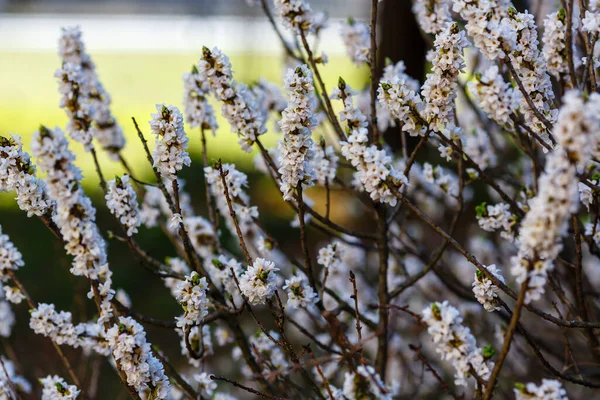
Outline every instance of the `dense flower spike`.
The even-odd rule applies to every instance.
[[[208,286],[205,278],[201,278],[195,270],[183,281],[178,284],[176,291],[176,298],[184,310],[183,316],[176,318],[178,327],[183,328],[189,326],[198,325],[201,321],[208,313],[208,309],[209,301],[206,293]]]
[[[70,385],[62,378],[56,375],[53,376],[49,375],[44,378],[40,378],[40,382],[43,386],[42,393],[42,400],[61,400],[59,399],[72,400],[77,399],[81,391],[74,385]]]
[[[356,400],[370,398],[380,400],[390,400],[394,397],[391,389],[386,387],[385,383],[381,379],[372,366],[362,366],[362,365],[356,368],[356,372],[346,373],[343,386],[343,397],[352,400]]]
[[[239,143],[244,151],[250,152],[252,146],[259,136],[266,132],[265,122],[262,117],[255,99],[251,92],[243,85],[234,82],[229,58],[216,48],[210,49],[203,47],[203,57],[198,62],[197,66],[199,73],[198,79],[203,82],[208,82],[212,94],[222,103],[222,113],[231,126],[231,130],[240,136]]]
[[[248,266],[247,270],[240,276],[239,281],[240,290],[247,299],[250,304],[255,305],[263,304],[276,292],[276,271],[280,271],[272,261],[267,260],[260,258],[256,258],[252,266]]]
[[[558,380],[542,379],[542,384],[538,386],[533,383],[521,384],[515,384],[514,392],[516,400],[568,400],[565,389],[563,389],[562,385]]]
[[[315,30],[315,16],[314,16],[310,6],[305,0],[275,0],[274,3],[276,9],[285,27],[299,36],[302,32],[310,32]]]
[[[207,97],[210,92],[210,87],[208,81],[200,75],[198,68],[194,65],[191,72],[183,74],[184,92],[184,113],[186,117],[186,121],[190,128],[198,128],[211,130],[214,135],[218,127],[212,106],[208,102]]]
[[[472,283],[473,292],[478,302],[483,305],[486,311],[491,312],[500,309],[499,303],[495,300],[498,296],[500,290],[495,284],[480,271],[476,269],[473,285]],[[491,265],[486,267],[486,268],[495,278],[504,283],[504,279],[497,267],[495,265]]]
[[[356,177],[374,201],[396,205],[397,198],[390,189],[390,185],[398,189],[409,182],[402,172],[396,170],[391,164],[392,158],[387,155],[385,150],[380,150],[374,145],[368,146],[367,127],[366,117],[354,106],[352,95],[355,94],[352,90],[341,78],[339,84],[330,97],[343,101],[344,108],[340,113],[340,119],[347,122],[349,134],[347,141],[341,142],[342,147],[341,153],[357,170]]]
[[[289,96],[288,105],[282,113],[282,118],[279,124],[284,136],[283,140],[278,143],[279,156],[278,160],[281,177],[280,189],[285,200],[291,200],[295,189],[301,184],[305,186],[312,186],[314,182],[314,172],[309,161],[312,157],[314,143],[310,136],[316,124],[312,111],[314,99],[311,95],[314,91],[312,73],[306,65],[300,65],[293,69],[289,69],[286,74],[285,83],[285,88]]]
[[[0,192],[6,192],[15,191],[17,195],[16,199],[19,208],[27,213],[28,217],[34,216],[41,216],[47,213],[52,208],[52,203],[46,191],[46,185],[44,181],[36,177],[36,168],[31,162],[29,154],[23,151],[21,139],[18,135],[12,135],[9,139],[0,135]]]
[[[436,343],[436,350],[440,355],[442,359],[451,362],[455,369],[455,383],[459,385],[467,386],[467,379],[471,374],[470,370],[473,369],[481,379],[488,380],[494,365],[493,363],[485,359],[482,350],[476,346],[476,341],[468,328],[462,325],[463,320],[458,310],[444,301],[443,303],[435,302],[423,310],[422,314],[423,320],[428,326],[428,332],[432,337],[433,342]]]
[[[432,71],[428,74],[421,91],[425,106],[421,114],[430,124],[430,129],[437,131],[443,126],[454,123],[453,119],[454,101],[456,94],[457,80],[465,65],[463,58],[463,49],[469,44],[465,37],[464,31],[459,30],[457,23],[448,23],[436,37],[434,44],[435,48],[432,64]]]
[[[84,44],[81,38],[82,33],[79,27],[62,28],[62,34],[59,41],[59,55],[64,63],[71,63],[80,67],[81,72],[84,76],[87,93],[84,91],[83,95],[90,96],[86,101],[90,104],[92,110],[91,119],[93,123],[92,136],[96,138],[102,147],[113,159],[118,159],[119,153],[125,146],[125,140],[121,128],[117,123],[110,110],[111,99],[100,82],[95,70],[95,65],[88,54],[86,52]]]
[[[498,66],[494,65],[486,70],[484,74],[476,73],[475,80],[471,81],[467,84],[470,93],[475,97],[478,104],[481,108],[488,116],[499,124],[505,126],[511,126],[511,116],[519,107],[521,97],[521,93],[517,90],[513,89],[509,83],[506,83],[499,72]]]
[[[104,196],[107,202],[107,206],[111,212],[125,228],[128,236],[132,236],[132,234],[137,232],[137,227],[141,226],[141,219],[139,213],[137,198],[135,191],[129,181],[130,177],[124,174],[121,178],[117,177],[107,182],[108,193]]]
[[[382,108],[386,110],[390,115],[392,119],[400,121],[402,127],[402,131],[406,131],[412,136],[424,136],[427,131],[427,123],[423,119],[420,114],[424,107],[424,104],[415,88],[407,78],[406,74],[402,73],[388,78],[390,79],[381,79],[378,90],[378,101]]]
[[[439,33],[443,30],[447,23],[451,21],[451,17],[450,10],[452,2],[448,0],[417,0],[413,2],[412,10],[422,30],[426,33],[437,35]]]
[[[549,73],[569,87],[571,86],[571,80],[568,78],[569,70],[567,48],[567,33],[566,12],[562,7],[559,11],[548,14],[544,20],[544,32],[542,40],[543,44],[542,54],[547,65],[547,69]],[[574,26],[573,31],[573,37],[577,34]],[[573,52],[575,52],[575,46],[573,46]]]
[[[336,176],[339,158],[337,155],[333,146],[326,146],[323,140],[319,146],[313,146],[313,158],[310,160],[316,181],[319,185],[324,186],[333,182]]]
[[[152,133],[156,135],[156,146],[153,152],[154,165],[158,170],[163,178],[169,182],[175,179],[177,174],[184,166],[189,166],[191,162],[187,149],[188,145],[188,139],[184,130],[184,126],[183,117],[177,108],[173,106],[160,105],[156,105],[157,113],[153,114],[150,123]]]
[[[576,166],[583,167],[589,162],[593,151],[598,145],[598,138],[588,133],[597,131],[600,127],[600,120],[597,112],[600,99],[600,95],[593,93],[586,102],[575,90],[566,93],[563,99],[564,103],[553,132],[560,146],[548,156],[543,173],[539,180],[539,192],[529,203],[530,210],[523,220],[519,233],[519,254],[511,259],[512,267],[511,271],[518,283],[522,283],[529,277],[528,291],[525,299],[526,303],[539,299],[543,295],[548,272],[554,268],[554,261],[563,248],[561,238],[567,233],[569,216],[578,209],[578,194],[576,174]]]
[[[357,65],[369,64],[370,38],[370,28],[366,23],[349,18],[346,23],[342,24],[341,34],[346,50],[348,57]]]
[[[164,372],[163,366],[151,352],[150,344],[146,340],[146,335],[143,327],[131,318],[119,317],[119,323],[111,327],[107,332],[106,337],[116,361],[120,365],[127,377],[127,384],[131,386],[141,395],[145,398],[160,399],[165,399],[169,397],[170,387],[169,380]]]
[[[22,255],[11,241],[8,235],[2,233],[2,228],[0,225],[0,280],[4,282],[10,278],[9,271],[15,271],[24,265]]]

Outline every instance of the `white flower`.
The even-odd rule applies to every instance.
[[[445,301],[442,303],[433,303],[422,311],[422,316],[423,320],[428,326],[428,332],[432,337],[434,343],[436,343],[436,352],[440,354],[442,360],[446,360],[452,363],[455,369],[455,384],[464,386],[468,385],[466,380],[470,375],[470,370],[471,366],[475,370],[479,377],[485,380],[489,379],[494,365],[491,361],[485,360],[481,349],[477,347],[475,339],[468,328],[462,325],[462,318],[458,310]]]
[[[217,387],[217,383],[210,378],[210,374],[205,372],[201,372],[203,373],[194,375],[194,379],[198,382],[198,390],[199,394],[206,397],[211,398],[213,394]]]
[[[106,338],[109,344],[116,362],[125,374],[127,379],[127,384],[131,386],[141,395],[156,399],[165,399],[169,397],[170,385],[168,377],[165,375],[163,366],[151,352],[151,346],[146,340],[145,333],[142,326],[131,318],[119,317],[119,323],[111,327],[106,334]]]
[[[345,375],[343,387],[343,396],[349,400],[371,399],[384,400],[390,400],[394,397],[391,391],[385,384],[372,366],[365,366],[361,365],[356,368],[356,373],[352,372],[347,372]]]
[[[265,304],[266,300],[270,298],[276,291],[276,273],[279,269],[275,268],[275,264],[271,261],[260,258],[256,258],[252,266],[248,266],[248,269],[239,277],[239,283],[241,291],[248,300],[250,304],[254,305]]]
[[[339,158],[335,153],[334,147],[330,146],[325,147],[315,145],[313,148],[313,156],[310,161],[316,180],[320,185],[324,186],[327,184],[331,185],[335,179]]]
[[[409,182],[402,172],[397,170],[391,165],[392,159],[383,149],[378,149],[376,145],[367,146],[368,142],[366,117],[353,105],[353,90],[341,79],[337,87],[332,93],[331,98],[343,100],[344,108],[340,113],[340,120],[347,122],[350,133],[346,141],[340,142],[342,155],[357,169],[355,176],[372,199],[393,206],[397,203],[397,198],[388,185],[394,186],[397,190]]]
[[[15,191],[17,195],[16,200],[20,209],[27,212],[27,216],[31,217],[32,215],[41,216],[45,214],[51,209],[52,205],[46,190],[46,185],[44,181],[36,177],[36,168],[31,162],[29,154],[23,151],[21,139],[18,135],[12,135],[9,139],[0,135],[0,192],[4,192]]]
[[[115,119],[110,110],[111,99],[100,82],[95,70],[95,66],[91,58],[87,53],[83,42],[81,38],[81,31],[79,27],[69,27],[67,28],[62,28],[62,32],[59,42],[59,55],[64,63],[71,63],[79,67],[85,83],[87,87],[81,88],[77,96],[84,96],[86,103],[90,106],[92,113],[90,117],[93,124],[91,131],[93,136],[108,153],[111,158],[118,160],[119,152],[125,147],[125,139],[121,129]]]
[[[244,85],[235,83],[232,76],[231,65],[227,56],[222,53],[217,47],[211,50],[203,46],[203,57],[196,63],[199,74],[198,80],[208,83],[211,90],[216,99],[222,102],[222,114],[231,125],[231,130],[241,137],[238,142],[244,151],[250,152],[252,147],[258,136],[266,132],[265,122],[257,104],[254,96]]]
[[[44,378],[40,378],[40,382],[43,386],[42,393],[42,400],[62,400],[60,399],[72,400],[76,399],[80,394],[80,390],[74,385],[70,385],[61,377],[55,375],[53,376],[49,375]]]
[[[208,102],[207,97],[210,91],[210,87],[205,76],[201,76],[196,66],[193,66],[192,71],[183,75],[184,89],[184,112],[187,122],[191,128],[199,127],[202,129],[210,129],[214,135],[218,127],[212,106]]]
[[[349,18],[342,26],[341,34],[347,54],[354,63],[359,66],[369,62],[370,42],[370,28],[366,23]]]
[[[417,0],[413,2],[412,10],[421,28],[425,33],[436,34],[442,31],[445,25],[452,20],[450,12],[451,1],[447,0]]]
[[[492,232],[501,229],[502,231],[502,236],[510,240],[510,238],[514,237],[513,227],[515,223],[515,218],[510,211],[510,206],[505,203],[499,203],[495,205],[485,205],[485,203],[477,207],[477,220],[480,227],[486,231]]]
[[[152,119],[150,122],[152,133],[156,135],[156,146],[153,152],[154,165],[158,170],[163,178],[168,182],[172,181],[176,178],[176,174],[185,166],[189,166],[191,162],[189,155],[186,150],[188,146],[188,139],[184,130],[184,126],[183,117],[177,107],[157,104],[156,108],[158,112],[152,115]]]
[[[478,105],[493,120],[502,125],[508,126],[512,123],[511,116],[519,107],[521,97],[521,93],[517,90],[512,88],[510,84],[505,82],[499,72],[498,66],[494,65],[485,71],[483,75],[476,73],[476,79],[467,83],[468,90],[475,98]]]
[[[131,184],[129,175],[124,175],[120,178],[116,178],[107,182],[108,191],[105,197],[107,205],[111,212],[127,230],[127,236],[132,236],[132,234],[137,232],[137,227],[141,226],[141,219],[139,215],[137,196]]]
[[[571,82],[568,77],[569,71],[567,56],[567,45],[566,40],[567,34],[566,13],[564,9],[558,11],[547,15],[544,20],[543,48],[542,53],[547,66],[548,72],[554,76],[570,88]],[[573,37],[576,37],[576,31],[577,19],[573,25]],[[573,54],[575,53],[575,44],[572,42]]]
[[[285,27],[294,33],[300,35],[301,32],[310,32],[315,29],[314,22],[314,17],[309,4],[304,0],[275,0],[274,2],[275,8],[281,19]]]
[[[282,113],[282,118],[279,125],[284,135],[283,140],[278,143],[279,155],[278,161],[281,178],[280,189],[285,200],[292,200],[294,191],[300,183],[304,186],[313,186],[315,177],[310,162],[313,155],[313,148],[314,144],[311,138],[311,133],[315,126],[315,121],[312,112],[314,99],[312,96],[314,89],[312,74],[307,65],[303,64],[287,71],[285,81],[285,88],[289,96],[288,105]]]
[[[184,310],[183,316],[176,318],[178,327],[183,328],[187,326],[199,325],[202,320],[208,313],[208,309],[209,301],[206,295],[208,285],[205,277],[200,278],[197,272],[194,271],[182,281],[178,284],[175,297]]]
[[[0,280],[5,281],[11,279],[7,272],[10,270],[14,271],[18,269],[24,265],[21,254],[14,244],[10,240],[9,236],[2,233],[2,228],[0,225]]]
[[[170,230],[177,231],[182,223],[183,223],[183,220],[181,214],[177,213],[174,213],[171,218],[169,224],[169,228]]]
[[[533,383],[528,383],[525,385],[521,384],[517,385],[515,389],[513,389],[516,400],[568,400],[566,391],[558,380],[542,379],[542,384],[538,386]]]
[[[496,285],[479,270],[476,270],[473,283],[472,284],[473,292],[478,302],[483,305],[486,311],[490,312],[501,309],[495,299],[498,297],[499,289]],[[504,283],[504,279],[499,269],[494,265],[490,265],[485,267],[495,278]]]
[[[287,306],[294,308],[311,308],[318,300],[317,295],[308,283],[303,275],[297,274],[286,280],[283,288],[286,292],[288,297]]]
[[[13,385],[17,390],[28,394],[31,393],[31,384],[23,377],[17,374],[15,366],[13,362],[3,357],[2,358],[2,363],[4,364],[4,368],[0,368],[0,392],[2,395],[3,399],[10,400],[15,399],[19,397],[19,393],[14,393],[13,389]]]
[[[15,287],[5,286],[3,288],[6,300],[14,304],[19,304],[24,300],[26,299],[25,295],[21,292],[19,288]]]

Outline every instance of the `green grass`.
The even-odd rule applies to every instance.
[[[150,140],[148,124],[156,104],[165,103],[181,107],[183,92],[181,77],[198,59],[199,54],[179,55],[153,54],[92,54],[102,84],[112,97],[112,111],[124,130],[127,140],[124,154],[136,173],[143,177],[148,177],[149,169],[131,120],[133,115]],[[0,76],[0,135],[20,134],[28,151],[32,133],[42,124],[51,127],[58,126],[64,129],[67,118],[63,110],[58,107],[60,97],[57,91],[57,84],[52,74],[60,64],[58,56],[51,53],[5,53],[0,53],[3,72]],[[236,81],[251,83],[262,77],[278,83],[282,82],[284,59],[273,55],[265,56],[257,54],[230,55]],[[208,139],[209,157],[214,158],[222,157],[229,162],[235,162],[243,170],[250,166],[252,155],[242,152],[237,144],[237,136],[230,132],[230,127],[220,114],[220,107],[214,103],[220,128],[216,137]],[[354,87],[361,88],[365,81],[367,70],[355,68],[346,58],[333,58],[322,70],[327,86],[331,88],[337,83],[337,79],[340,74]],[[79,143],[72,143],[72,148],[77,154],[77,164],[84,172],[86,187],[97,187],[98,180],[93,169],[91,157],[85,154]],[[190,138],[190,151],[194,160],[199,160],[200,150],[199,132],[187,132]],[[110,177],[122,171],[120,166],[102,155],[100,160],[106,175]],[[264,140],[267,145],[273,145],[278,139],[277,134],[267,133]],[[0,205],[12,203],[12,197],[0,196]]]

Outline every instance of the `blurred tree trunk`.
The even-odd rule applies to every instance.
[[[411,9],[412,2],[408,0],[385,0],[379,3],[378,32],[380,38],[377,65],[378,65],[377,80],[381,76],[386,57],[395,63],[401,60],[405,62],[407,74],[421,82],[424,82],[427,46]],[[383,133],[386,141],[396,152],[401,151],[401,139],[399,127],[389,129]],[[407,137],[407,146],[409,151],[415,146],[419,139]]]

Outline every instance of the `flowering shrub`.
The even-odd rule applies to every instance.
[[[600,224],[600,93],[596,43],[600,29],[600,2],[567,2],[537,22],[533,14],[516,10],[509,0],[414,0],[412,9],[429,46],[431,67],[425,77],[409,77],[403,62],[378,61],[376,22],[349,20],[338,27],[350,61],[371,70],[368,86],[354,91],[342,76],[334,87],[321,79],[328,56],[315,53],[315,44],[328,19],[303,0],[247,1],[251,7],[260,3],[285,47],[289,66],[281,82],[260,81],[249,87],[236,81],[230,60],[220,49],[204,47],[199,61],[184,75],[183,114],[177,106],[158,104],[148,127],[133,121],[154,177],[149,183],[139,180],[124,157],[124,136],[77,27],[64,29],[59,42],[60,67],[55,74],[68,122],[65,129],[41,127],[33,136],[30,157],[18,136],[0,137],[0,190],[14,193],[19,209],[46,225],[71,258],[71,273],[87,285],[98,314],[92,320],[78,320],[78,315],[34,298],[18,277],[28,262],[8,235],[18,232],[5,225],[0,232],[0,337],[9,337],[17,319],[13,308],[29,306],[31,331],[51,345],[64,365],[64,377],[40,364],[39,386],[29,382],[32,372],[18,369],[18,353],[6,351],[0,358],[0,398],[93,399],[94,391],[72,355],[109,361],[130,397],[137,399],[226,398],[317,399],[475,398],[558,399],[596,397],[600,386],[597,369],[600,358]],[[126,292],[114,288],[107,246],[67,135],[82,145],[96,166],[106,205],[122,232],[110,232],[108,239],[126,243],[136,261],[165,286],[182,310],[167,321],[138,313]],[[233,165],[210,160],[205,134],[227,135],[214,115],[219,106],[244,152],[255,152],[255,167],[274,186],[273,194],[294,211],[293,236],[273,237],[263,224],[246,174]],[[163,263],[137,241],[137,234],[144,229],[160,229],[175,250]],[[189,167],[203,177],[206,209],[197,211],[179,173]],[[97,151],[104,151],[127,172],[107,181]],[[179,354],[153,346],[153,325],[167,330]],[[199,129],[203,156],[199,166],[187,152],[191,129]],[[345,206],[360,224],[332,216],[334,211]],[[399,150],[386,141],[383,132],[399,135]],[[266,149],[263,135],[278,136],[278,145]],[[145,130],[156,136],[153,150],[148,147]]]

